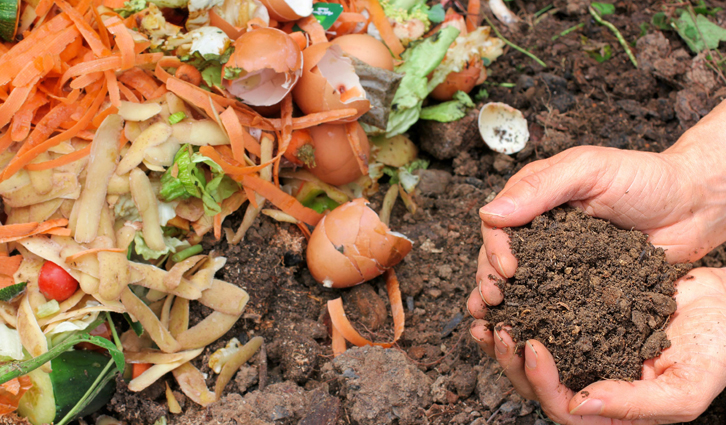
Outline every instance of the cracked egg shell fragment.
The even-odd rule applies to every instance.
[[[321,43],[310,46],[303,51],[303,72],[300,80],[293,90],[293,98],[300,109],[306,114],[317,113],[350,108],[356,109],[357,113],[353,117],[336,121],[336,123],[356,121],[359,117],[370,109],[370,102],[367,98],[351,60],[344,56],[340,46],[329,43]]]
[[[319,222],[310,239],[307,250],[307,263],[312,276],[317,281],[330,288],[342,288],[354,286],[374,278],[382,274],[388,269],[399,263],[411,251],[412,243],[404,235],[391,231],[368,205],[365,199],[359,198],[340,206],[326,216]]]
[[[298,45],[291,37],[279,30],[271,28],[259,28],[242,34],[234,43],[235,51],[222,70],[222,82],[227,91],[249,105],[258,106],[270,106],[279,103],[292,89],[298,81],[302,72],[302,54]]]
[[[481,136],[490,149],[496,152],[507,154],[513,154],[522,150],[526,145],[529,138],[528,124],[520,111],[506,104],[494,102],[483,106],[479,115],[478,124]]]

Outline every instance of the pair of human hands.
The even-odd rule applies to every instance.
[[[559,424],[657,424],[694,420],[726,386],[726,269],[696,268],[676,283],[678,308],[665,332],[673,344],[658,357],[644,362],[641,381],[599,381],[575,394],[560,383],[553,356],[536,340],[527,341],[523,355],[514,354],[515,344],[505,329],[493,331],[484,319],[488,305],[497,305],[504,299],[494,281],[513,277],[518,263],[509,248],[508,237],[500,228],[524,225],[543,212],[565,203],[583,210],[590,215],[607,219],[622,228],[633,228],[648,234],[650,242],[665,249],[669,262],[695,261],[726,240],[726,174],[722,165],[726,157],[726,106],[725,102],[684,135],[672,148],[660,154],[593,147],[573,148],[551,158],[531,163],[511,178],[496,199],[481,209],[483,244],[478,261],[477,286],[468,299],[468,310],[475,319],[470,328],[471,335],[489,356],[496,358],[517,391],[525,397],[538,400],[546,414]]]

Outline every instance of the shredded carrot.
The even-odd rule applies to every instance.
[[[150,363],[134,363],[132,366],[132,379],[134,379],[138,377],[149,369],[151,368],[152,364]]]
[[[347,349],[347,345],[346,340],[342,333],[333,325],[331,330],[331,334],[332,342],[331,347],[333,351],[333,356],[336,357],[344,353]]]
[[[104,74],[101,72],[95,72],[93,73],[86,74],[77,78],[71,82],[70,87],[73,89],[81,89],[86,87],[89,85],[94,83],[104,77]]]
[[[111,104],[114,106],[119,107],[121,104],[121,96],[118,81],[114,72],[110,70],[105,70],[104,74],[106,78],[106,82],[108,87],[108,92]]]
[[[195,86],[175,77],[170,77],[166,82],[167,89],[188,102],[201,108],[205,111],[209,117],[213,117],[222,110],[222,106],[214,100],[212,99],[211,94]]]
[[[100,112],[94,117],[93,118],[91,124],[93,127],[98,128],[106,117],[109,115],[114,114],[118,112],[118,108],[115,106],[111,105],[104,110]]]
[[[309,34],[312,44],[324,43],[328,41],[325,31],[319,21],[312,15],[302,19],[297,22],[299,27]]]
[[[126,70],[131,68],[134,66],[135,62],[134,41],[129,31],[124,24],[118,17],[114,16],[107,21],[105,23],[109,32],[111,32],[115,37],[116,45],[119,49],[121,53],[121,70]]]
[[[30,171],[34,171],[45,170],[59,167],[79,160],[89,155],[91,148],[91,144],[81,149],[52,160],[36,163],[27,164],[25,168]]]
[[[48,13],[53,5],[53,0],[40,0],[37,5],[35,11],[37,16],[42,16]]]
[[[393,54],[396,59],[400,59],[400,55],[404,50],[404,48],[400,41],[393,31],[393,29],[378,0],[358,0],[361,1],[370,14],[372,23],[376,26],[384,42]]]
[[[7,243],[26,238],[38,234],[61,234],[66,236],[70,234],[70,229],[60,229],[68,224],[68,219],[54,219],[39,223],[35,222],[15,224],[0,226],[0,243]],[[57,230],[63,230],[62,232],[58,233]]]
[[[86,250],[82,251],[69,255],[65,258],[66,262],[75,262],[77,259],[86,255],[93,254],[100,252],[109,252],[122,253],[126,253],[127,250],[120,248],[93,248]]]
[[[14,116],[10,130],[12,139],[14,141],[22,141],[28,136],[32,119],[36,110],[48,102],[47,98],[41,93],[36,92],[21,108]]]
[[[128,101],[136,103],[140,103],[140,101],[136,94],[124,84],[117,80],[117,83],[119,88],[120,94],[122,94],[126,99]]]
[[[250,203],[253,208],[257,209],[261,208],[257,201],[255,193],[251,188],[244,186],[243,185],[243,189],[246,195],[246,196]]]
[[[231,40],[235,40],[245,32],[245,31],[234,26],[221,17],[212,9],[209,12],[210,24],[222,30]]]
[[[8,98],[0,107],[0,128],[1,128],[8,124],[15,113],[19,111],[33,89],[32,85],[23,87],[17,87],[11,92]]]
[[[357,110],[353,108],[348,108],[344,109],[332,110],[326,112],[314,113],[301,117],[296,117],[292,119],[292,129],[295,130],[303,129],[315,126],[321,124],[351,117],[357,114]],[[276,129],[282,129],[282,121],[279,119],[271,119],[269,120]]]
[[[368,160],[367,156],[363,151],[360,140],[358,136],[360,128],[360,124],[356,121],[344,124],[349,143],[355,155],[355,158],[360,169],[363,175],[368,175]]]
[[[281,112],[282,134],[279,140],[278,150],[278,154],[276,158],[273,173],[274,180],[276,185],[279,186],[279,173],[280,159],[282,158],[288,147],[292,138],[292,133],[293,129],[292,123],[293,107],[292,94],[288,93],[282,101],[281,104]]]
[[[52,70],[54,65],[52,55],[46,52],[29,63],[17,74],[13,80],[12,85],[16,87],[25,86],[33,84]]]
[[[0,137],[0,152],[4,152],[11,146],[13,142],[11,132],[7,132],[1,136]]]
[[[63,0],[55,0],[56,5],[71,19],[96,56],[102,57],[110,55],[110,51],[103,43],[99,35],[83,17],[80,13]]]
[[[475,30],[478,26],[481,20],[480,11],[481,5],[479,0],[469,0],[468,3],[467,13],[466,20],[467,31],[471,32]]]
[[[310,230],[305,223],[299,222],[298,221],[297,225],[307,240],[309,241],[311,234]]]
[[[139,92],[146,100],[153,99],[154,95],[159,88],[159,86],[152,77],[151,77],[142,70],[138,68],[132,68],[122,73],[118,78],[118,80],[127,86]]]
[[[303,50],[308,47],[308,40],[304,32],[293,32],[288,35],[297,43],[301,50]]]
[[[214,216],[213,221],[213,233],[216,240],[218,241],[221,239],[222,233],[222,215],[223,214],[219,213]]]
[[[34,222],[24,223],[15,224],[0,226],[0,239],[28,234],[37,229],[40,223]]]
[[[15,283],[14,279],[10,276],[2,275],[0,275],[0,289],[10,286],[15,284]]]
[[[400,337],[404,331],[405,323],[405,317],[398,280],[393,269],[386,270],[386,283],[394,324],[394,337],[392,341],[384,343],[376,342],[372,342],[362,337],[353,327],[346,316],[343,306],[342,298],[338,298],[333,300],[328,301],[327,305],[333,326],[341,333],[346,340],[357,346],[376,345],[386,348],[390,348]]]
[[[314,226],[323,216],[315,211],[302,205],[297,199],[286,193],[281,189],[272,183],[253,175],[244,175],[241,179],[242,185],[250,188],[284,212],[303,222]]]
[[[104,46],[110,49],[111,47],[110,38],[106,27],[101,17],[97,7],[92,7],[91,9],[93,13],[96,23],[98,27],[98,33]]]
[[[23,259],[22,255],[13,255],[15,256],[8,257],[4,256],[0,258],[0,273],[9,276],[13,276],[20,266]]]
[[[228,135],[234,159],[240,163],[244,163],[245,151],[245,138],[244,133],[247,133],[242,127],[236,114],[233,108],[228,107],[224,112],[220,114],[220,118]],[[251,137],[248,133],[247,137]]]

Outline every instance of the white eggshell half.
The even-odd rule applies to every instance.
[[[499,153],[512,154],[519,152],[525,147],[529,138],[528,124],[520,111],[504,103],[488,103],[482,107],[479,116],[478,123],[481,136],[490,149]]]

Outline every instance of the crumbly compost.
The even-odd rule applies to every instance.
[[[645,234],[637,231],[619,229],[606,221],[588,216],[581,211],[569,208],[558,208],[537,217],[527,226],[506,229],[512,251],[518,260],[518,267],[514,277],[508,281],[498,281],[505,300],[498,306],[492,307],[488,318],[491,323],[512,327],[510,334],[517,343],[517,352],[521,352],[527,339],[538,339],[551,351],[559,371],[561,381],[568,387],[577,391],[596,381],[604,379],[634,380],[640,378],[643,361],[657,356],[671,345],[664,331],[671,314],[676,311],[674,282],[692,268],[687,264],[670,265],[666,260],[665,252],[649,243]]]

